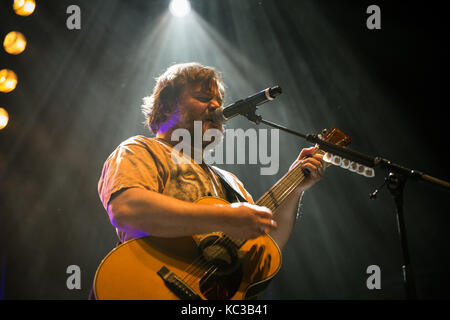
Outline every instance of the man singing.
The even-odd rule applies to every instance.
[[[223,130],[222,124],[214,122],[212,115],[215,110],[222,107],[224,96],[224,87],[220,75],[215,69],[196,63],[171,65],[158,79],[151,96],[144,99],[143,110],[148,126],[156,138],[136,136],[121,143],[105,162],[98,186],[99,195],[121,242],[147,235],[165,238],[181,237],[222,231],[232,238],[245,240],[255,238],[266,233],[270,235],[280,248],[284,248],[292,232],[302,194],[321,178],[325,167],[321,155],[313,154],[313,148],[303,149],[298,158],[290,168],[299,165],[308,170],[310,174],[277,209],[277,215],[273,214],[268,208],[255,205],[251,197],[237,177],[226,171],[211,167],[203,162],[193,161],[173,161],[187,156],[174,151],[174,147],[179,141],[173,141],[172,134],[176,129],[187,129],[194,137],[194,121],[201,121],[203,133],[210,129]],[[228,200],[229,205],[212,205],[195,203],[199,198],[213,196]],[[202,141],[202,150],[195,150],[193,142],[191,156],[197,152],[203,153],[210,141]]]

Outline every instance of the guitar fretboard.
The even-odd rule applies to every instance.
[[[260,206],[264,206],[272,210],[275,214],[276,210],[283,201],[301,184],[305,177],[305,172],[301,166],[297,165],[284,176],[273,186],[265,193],[261,197],[256,203],[256,204]]]
[[[302,182],[306,176],[305,171],[299,164],[287,173],[274,185],[265,193],[259,198],[255,204],[259,206],[264,206],[268,208],[272,211],[275,216],[276,210],[281,204]],[[237,247],[241,247],[246,241],[240,240],[232,240]]]

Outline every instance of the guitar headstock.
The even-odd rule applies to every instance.
[[[374,177],[375,175],[373,168],[367,167],[358,163],[327,152],[324,155],[323,160],[328,163],[335,165],[367,177]],[[348,145],[353,140],[348,136],[343,131],[336,127],[333,127],[329,130],[324,129],[319,137],[323,140],[330,143],[344,147]]]
[[[344,147],[351,143],[352,139],[341,130],[335,126],[328,130],[326,129],[322,130],[322,133],[323,134],[319,135],[321,139],[327,142]]]

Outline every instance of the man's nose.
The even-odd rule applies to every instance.
[[[209,110],[210,109],[215,110],[221,107],[221,103],[220,103],[215,99],[211,99],[208,105]]]

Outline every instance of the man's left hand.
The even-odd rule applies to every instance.
[[[298,165],[307,170],[309,173],[302,183],[298,186],[299,191],[305,191],[321,179],[324,173],[327,166],[327,163],[323,161],[323,155],[319,154],[314,154],[315,147],[302,149],[296,161],[290,167],[289,171]]]

